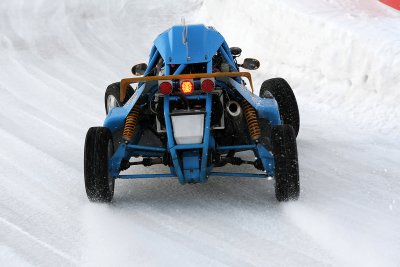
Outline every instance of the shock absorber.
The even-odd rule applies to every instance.
[[[125,123],[125,125],[122,136],[125,141],[130,141],[134,136],[136,132],[136,127],[139,119],[140,111],[140,106],[137,102],[126,118]]]
[[[242,103],[242,108],[245,116],[249,131],[252,140],[258,140],[261,136],[261,131],[255,108],[252,106],[250,104],[247,100],[243,99]]]

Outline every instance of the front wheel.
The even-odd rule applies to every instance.
[[[109,160],[114,152],[113,141],[111,132],[108,128],[102,127],[91,127],[88,131],[86,136],[84,154],[84,175],[86,192],[90,201],[97,202],[111,202],[114,192],[115,179],[109,174]]]
[[[295,136],[297,136],[299,131],[300,125],[300,119],[298,107],[297,103],[296,98],[290,86],[284,79],[280,78],[275,78],[264,81],[261,86],[259,96],[263,98],[270,97],[271,93],[277,102],[279,110],[283,124],[290,124],[293,128],[295,132]]]
[[[120,98],[120,82],[115,82],[117,83],[110,84],[107,88],[105,94],[105,106],[106,114],[107,114],[115,107],[120,107],[124,105],[134,93],[134,89],[129,85],[128,85],[125,99],[121,103]]]
[[[297,200],[299,196],[300,192],[299,173],[298,160],[296,139],[294,130],[291,125],[281,125],[273,127],[271,135],[275,165],[275,194],[278,201],[282,201]]]

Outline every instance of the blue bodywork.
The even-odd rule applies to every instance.
[[[206,27],[203,25],[192,25],[190,26],[175,26],[159,35],[154,42],[154,46],[168,64],[189,64],[205,62],[209,62],[215,53],[221,46],[224,42],[224,39],[220,33],[210,27]]]
[[[251,141],[247,144],[231,146],[219,146],[215,141],[211,131],[211,115],[213,110],[212,93],[202,93],[187,96],[188,101],[195,100],[205,101],[205,112],[203,142],[199,144],[175,144],[170,112],[170,105],[179,100],[179,96],[167,95],[163,96],[163,108],[167,141],[165,147],[139,145],[140,132],[129,142],[119,144],[110,160],[109,168],[112,176],[123,179],[142,178],[158,178],[177,177],[181,184],[195,182],[205,183],[209,176],[234,176],[262,178],[274,175],[274,161],[272,152],[263,144]],[[218,52],[229,65],[229,70],[233,72],[238,71],[237,65],[226,42],[220,33],[213,28],[202,25],[190,25],[186,26],[175,26],[159,35],[156,39],[150,53],[148,65],[144,75],[148,76],[161,56],[165,63],[163,75],[180,75],[189,64],[204,63],[208,74],[213,72],[213,56]],[[266,118],[272,126],[281,124],[279,110],[276,101],[272,98],[261,98],[251,93],[239,76],[234,78],[216,79],[216,84],[225,90],[229,91],[234,95],[246,99],[256,110],[259,118]],[[264,173],[235,173],[213,172],[214,166],[208,162],[209,151],[215,151],[222,154],[232,151],[253,151],[255,156],[261,161]],[[139,84],[134,94],[123,107],[116,107],[110,111],[104,122],[104,126],[110,129],[113,134],[123,130],[126,117],[142,96],[153,97],[158,91],[158,82],[144,82]],[[120,175],[122,161],[128,161],[132,157],[162,157],[168,154],[172,162],[169,174],[142,174]]]

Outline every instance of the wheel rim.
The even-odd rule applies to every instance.
[[[118,101],[115,96],[111,95],[110,94],[107,98],[107,112],[111,111],[114,107],[118,107],[119,106]]]

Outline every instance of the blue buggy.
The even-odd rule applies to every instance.
[[[257,59],[246,58],[241,65],[237,60],[241,53],[241,49],[237,47],[229,48],[222,35],[213,28],[202,25],[181,25],[172,27],[157,37],[151,50],[148,64],[143,63],[133,66],[132,73],[139,77],[127,78],[108,86],[105,95],[106,116],[103,127],[93,127],[89,129],[86,136],[84,153],[84,172],[86,192],[89,199],[96,202],[110,202],[114,194],[115,179],[164,178],[177,178],[181,184],[192,183],[204,183],[212,176],[234,176],[238,177],[275,178],[275,194],[278,201],[296,200],[300,191],[296,137],[299,130],[299,113],[296,99],[291,88],[284,79],[278,78],[266,80],[262,85],[258,97],[253,92],[253,86],[250,72],[239,72],[240,68],[255,70],[260,66]],[[169,173],[146,174],[122,172],[139,164],[148,167],[161,163],[169,168]],[[236,165],[246,164],[254,166],[255,171],[249,173],[216,171],[227,164]],[[255,157],[250,161],[238,155],[243,151],[252,151]]]

